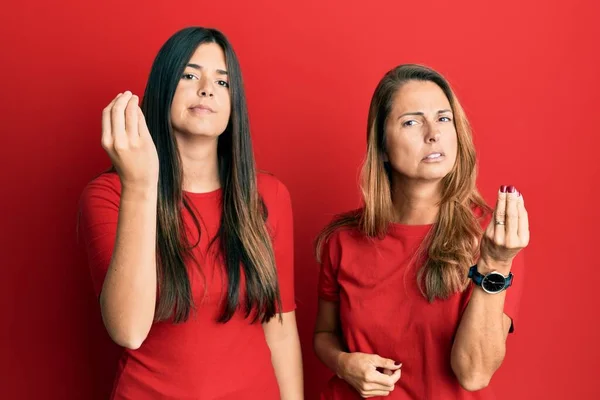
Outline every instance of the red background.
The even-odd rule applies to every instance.
[[[492,5],[479,1],[373,1],[355,4],[345,1],[266,2],[257,0],[220,2],[24,2],[5,6],[0,17],[2,92],[0,99],[2,138],[0,149],[2,194],[0,198],[2,262],[0,305],[2,313],[0,395],[3,399],[103,399],[110,391],[118,350],[105,335],[91,290],[90,275],[75,242],[76,202],[85,183],[109,164],[100,146],[100,110],[119,92],[129,90],[142,95],[151,63],[160,46],[175,31],[190,24],[218,27],[229,37],[239,55],[245,79],[258,167],[274,172],[290,189],[295,210],[297,312],[304,354],[307,399],[312,399],[329,375],[312,354],[311,335],[316,309],[317,266],[312,257],[312,240],[332,214],[358,205],[357,173],[363,154],[368,103],[379,78],[394,65],[409,62],[425,63],[439,70],[450,80],[470,117],[480,158],[480,189],[490,202],[500,184],[514,184],[523,193],[531,218],[532,240],[527,253],[527,281],[517,333],[509,339],[508,356],[492,383],[501,399],[600,399],[598,384],[600,354],[597,293],[600,276],[597,252],[599,118],[598,7],[593,0],[548,1],[535,7],[534,2],[507,0]],[[232,359],[229,374],[243,373]]]

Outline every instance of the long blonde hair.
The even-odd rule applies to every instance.
[[[405,64],[390,70],[379,83],[372,97],[368,118],[367,133],[367,152],[361,174],[361,188],[364,205],[361,209],[338,215],[318,236],[316,242],[317,261],[321,262],[322,247],[331,234],[341,228],[348,227],[357,228],[368,237],[383,238],[395,215],[391,195],[391,179],[389,169],[384,161],[385,151],[385,122],[392,108],[394,96],[403,84],[409,81],[429,81],[438,85],[447,97],[452,108],[457,136],[458,148],[456,161],[451,172],[442,179],[442,192],[437,220],[422,244],[415,260],[426,258],[418,273],[418,286],[427,300],[444,299],[466,288],[468,281],[467,270],[479,256],[478,247],[482,229],[475,211],[486,213],[492,212],[476,188],[476,155],[469,123],[463,109],[446,79],[439,73],[427,67],[413,64]]]

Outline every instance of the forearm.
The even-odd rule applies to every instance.
[[[112,259],[103,284],[100,301],[104,323],[111,338],[119,345],[133,349],[138,348],[146,337],[153,322],[156,300],[156,233],[157,189],[132,189],[124,186],[122,190],[116,239]]]
[[[288,336],[274,343],[268,343],[271,350],[271,358],[280,391],[281,400],[290,400],[303,399],[303,377],[302,356],[299,338],[297,334],[290,333]]]
[[[281,320],[276,316],[263,325],[266,340],[271,352],[271,359],[280,391],[280,397],[284,400],[290,400],[303,399],[303,381],[302,358],[301,350],[295,317],[295,312],[291,312],[283,313]]]
[[[469,302],[459,324],[452,349],[451,360],[452,368],[459,381],[464,388],[471,391],[481,389],[487,386],[492,376],[500,366],[505,356],[505,343],[511,320],[503,314],[506,291],[496,294],[488,294],[479,287],[475,286]]]
[[[340,365],[343,357],[348,354],[345,350],[340,337],[338,333],[321,331],[322,332],[315,332],[313,339],[313,343],[315,352],[320,361],[324,363],[328,368],[339,376],[340,370]]]

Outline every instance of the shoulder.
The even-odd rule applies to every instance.
[[[105,172],[99,175],[87,183],[82,192],[81,201],[85,203],[96,199],[117,200],[120,198],[121,190],[121,186],[120,179],[117,173],[108,171],[110,172]]]
[[[282,203],[290,203],[290,196],[289,191],[285,185],[273,174],[266,172],[259,172],[257,175],[257,187],[260,195],[267,206],[276,206]]]
[[[108,172],[104,172],[99,175],[87,183],[84,189],[84,194],[85,192],[110,191],[115,192],[120,194],[121,190],[121,185],[119,175],[115,172],[110,171]]]
[[[318,239],[322,253],[325,252],[332,254],[339,254],[343,247],[361,243],[365,240],[365,236],[359,228],[358,223],[363,209],[354,209],[334,216],[326,226],[322,230]]]
[[[257,189],[264,205],[267,217],[267,223],[273,230],[273,234],[287,231],[289,235],[293,235],[290,231],[293,225],[293,215],[292,204],[289,192],[286,186],[276,177],[272,174],[261,172],[257,174]]]
[[[121,186],[119,176],[114,172],[104,172],[87,183],[80,196],[78,214],[78,232],[83,233],[87,235],[92,234],[108,237],[106,234],[113,226],[116,231],[116,226],[120,204]]]

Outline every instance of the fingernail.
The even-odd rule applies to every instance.
[[[502,193],[506,193],[507,187],[506,185],[502,185],[500,188],[500,192]]]
[[[514,193],[516,192],[516,188],[515,187],[511,185],[512,186],[508,186],[507,191],[509,193]]]
[[[400,362],[395,362],[394,365],[401,367],[402,365],[402,363]]]

